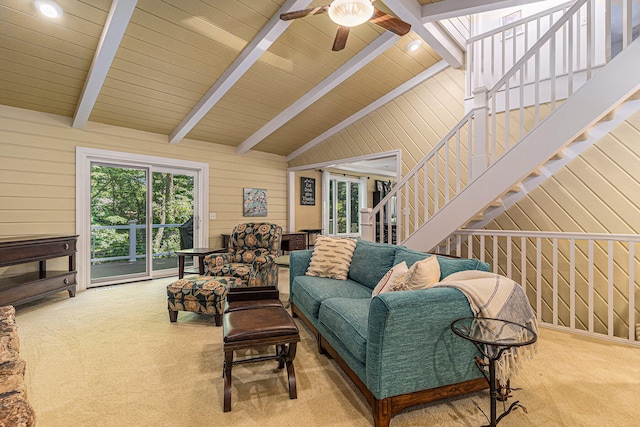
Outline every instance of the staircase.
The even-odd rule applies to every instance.
[[[522,52],[518,57],[515,46],[511,56],[513,65],[501,78],[495,79],[495,70],[500,68],[476,60],[477,70],[473,74],[473,108],[394,188],[363,220],[363,235],[377,235],[370,227],[378,227],[380,236],[384,236],[384,224],[391,222],[391,202],[396,201],[399,214],[396,219],[398,243],[419,250],[430,250],[460,227],[480,228],[510,207],[559,169],[640,108],[640,41],[632,41],[632,0],[623,0],[623,28],[606,24],[613,15],[604,11],[605,3],[592,0],[579,0],[554,10],[563,12],[559,18],[549,19],[549,29],[529,44],[526,35]],[[611,60],[611,41],[616,37],[604,33],[603,28],[611,28],[622,35],[622,44],[615,48],[621,51]],[[471,43],[495,41],[495,33],[470,39]],[[530,18],[510,24],[515,35],[519,25],[526,29]],[[386,212],[385,221],[375,222],[376,213]],[[502,53],[506,50],[504,33],[508,29],[502,28]],[[480,76],[482,70],[492,70],[485,81]],[[474,58],[474,47],[468,47],[468,57]],[[496,81],[489,90],[481,84]],[[495,55],[491,50],[489,63],[494,64]]]

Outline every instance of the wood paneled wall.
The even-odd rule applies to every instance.
[[[640,113],[636,113],[546,181],[487,227],[493,229],[516,229],[605,233],[640,233],[640,131]]]
[[[209,211],[217,213],[217,219],[209,222],[209,245],[215,247],[223,244],[219,233],[229,233],[235,225],[248,219],[243,217],[243,187],[265,188],[268,192],[268,216],[262,219],[285,225],[287,216],[286,162],[282,156],[256,152],[238,155],[232,147],[186,139],[177,145],[168,144],[166,135],[162,135],[90,122],[85,131],[71,128],[71,118],[0,105],[0,237],[17,235],[75,233],[75,151],[77,146],[188,160],[209,163]]]
[[[289,166],[298,166],[389,151],[402,148],[402,175],[406,174],[427,154],[464,115],[464,71],[449,68],[345,129],[317,146],[289,162]]]

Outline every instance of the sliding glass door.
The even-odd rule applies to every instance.
[[[91,285],[99,285],[108,282],[121,281],[174,273],[177,267],[176,250],[193,247],[196,197],[196,174],[192,171],[152,166],[129,166],[99,162],[93,162],[91,166]]]
[[[177,257],[174,252],[179,249],[193,248],[194,226],[195,178],[193,173],[166,168],[154,168],[152,175],[152,234],[151,238],[152,250],[152,268],[154,272],[177,268]],[[193,259],[188,259],[186,263],[191,263]]]

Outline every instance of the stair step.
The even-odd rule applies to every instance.
[[[613,120],[613,119],[615,116],[616,110],[614,109],[601,118],[599,122],[604,122]]]
[[[482,213],[478,213],[480,214],[477,214],[473,217],[471,218],[471,222],[477,221],[481,221],[484,217],[484,214]]]
[[[494,201],[488,206],[493,207],[499,207],[503,205],[503,203],[501,199],[498,199]]]
[[[511,187],[507,192],[509,192],[516,193],[521,191],[522,189],[520,185],[521,184],[519,184]]]
[[[578,142],[585,141],[588,139],[589,135],[588,131],[585,131],[573,140],[573,142]]]
[[[538,177],[542,175],[542,172],[539,168],[534,170],[530,173],[530,176],[537,177]]]
[[[560,151],[555,154],[555,155],[550,158],[550,160],[560,160],[564,158],[565,156],[564,152],[562,151]]]

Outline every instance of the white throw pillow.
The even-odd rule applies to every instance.
[[[440,267],[436,256],[430,256],[425,259],[414,263],[410,269],[404,274],[397,277],[390,290],[393,291],[410,290],[425,289],[430,287],[439,282],[440,274]]]
[[[409,270],[407,265],[405,261],[392,267],[382,278],[375,287],[372,293],[372,298],[382,293],[391,291],[391,287],[399,276],[405,274]]]
[[[342,280],[346,280],[356,244],[356,240],[349,238],[340,238],[324,236],[319,236],[316,240],[308,269],[305,275],[312,276],[332,278]]]

